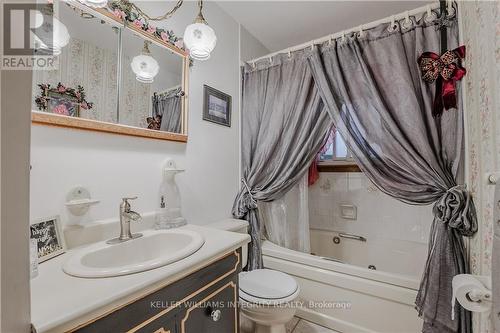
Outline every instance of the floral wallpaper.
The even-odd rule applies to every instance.
[[[130,64],[132,60],[132,56],[125,55],[123,59],[122,76],[122,85],[120,95],[121,95],[120,118],[119,123],[132,126],[136,126],[147,129],[148,125],[146,118],[152,115],[151,108],[151,84],[147,84],[141,83],[136,80],[135,75],[131,69]]]
[[[58,57],[59,65],[57,70],[47,71],[33,71],[33,96],[39,95],[40,90],[37,85],[41,83],[47,83],[55,87],[60,82],[67,87],[75,87],[82,85],[86,93],[86,99],[94,104],[94,108],[87,110],[81,110],[79,117],[113,123],[117,123],[117,54],[112,50],[104,49],[73,37],[67,46],[63,48],[61,55]],[[151,114],[151,107],[150,102],[151,98],[150,85],[141,83],[136,80],[134,74],[130,68],[130,57],[126,56],[123,62],[122,79],[122,85],[120,123],[147,128],[146,118]],[[32,110],[38,110],[33,97]]]
[[[486,184],[486,174],[500,170],[500,97],[498,93],[500,88],[500,2],[494,1],[464,1],[459,3],[462,19],[462,30],[463,42],[467,48],[465,63],[468,72],[463,85],[466,109],[467,147],[468,181],[469,187],[473,194],[478,212],[479,226],[479,231],[471,241],[471,255],[472,273],[482,275],[491,275],[491,264],[493,229],[493,203],[494,187]],[[474,332],[493,333],[490,315],[475,315],[474,320]]]

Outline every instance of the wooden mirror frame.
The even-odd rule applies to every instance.
[[[106,9],[95,9],[82,4],[80,2],[69,0],[68,4],[92,15],[99,19],[103,20],[112,26],[130,30],[137,35],[182,57],[183,61],[182,90],[186,93],[182,98],[181,109],[181,133],[167,132],[113,123],[104,122],[95,120],[61,115],[32,110],[32,123],[36,124],[60,127],[71,128],[139,137],[181,142],[187,142],[188,138],[188,131],[187,126],[188,116],[189,76],[190,59],[188,52],[166,42],[130,23],[115,16]],[[118,86],[121,86],[119,81]]]

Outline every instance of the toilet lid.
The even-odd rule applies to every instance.
[[[259,269],[248,272],[241,272],[239,275],[239,287],[242,295],[248,295],[254,297],[254,298],[274,300],[287,298],[297,292],[298,286],[295,280],[290,276],[281,272],[268,269]]]

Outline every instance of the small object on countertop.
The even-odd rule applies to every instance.
[[[38,262],[41,263],[49,259],[64,253],[66,249],[65,241],[61,229],[60,216],[53,216],[50,217],[38,219],[30,223],[30,239],[34,239],[37,243],[37,252]]]
[[[158,206],[156,214],[156,218],[155,229],[167,229],[179,227],[187,224],[187,220],[181,216],[181,199],[179,190],[175,181],[175,174],[185,171],[182,169],[177,169],[174,159],[168,159],[163,170],[163,180],[160,186],[158,200]]]

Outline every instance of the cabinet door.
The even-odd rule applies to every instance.
[[[178,326],[176,320],[176,314],[167,314],[160,317],[149,323],[145,326],[136,331],[136,333],[178,333]]]
[[[183,305],[190,300],[194,303],[212,293],[230,280],[237,284],[237,275],[241,268],[241,250],[238,250],[175,282],[167,285],[141,297],[135,301],[117,309],[101,318],[83,324],[69,331],[76,333],[96,333],[104,332],[121,333],[128,332],[153,333],[157,330],[162,333],[161,329],[167,332],[174,333],[180,333],[178,321],[182,319],[186,311],[192,304]],[[192,333],[208,333],[201,329]],[[169,306],[181,302],[183,306]],[[226,331],[216,331],[218,333],[226,333]],[[177,322],[172,329],[172,322]]]
[[[234,281],[230,281],[225,284],[214,291],[204,298],[190,305],[179,319],[180,333],[238,333],[237,285]]]

